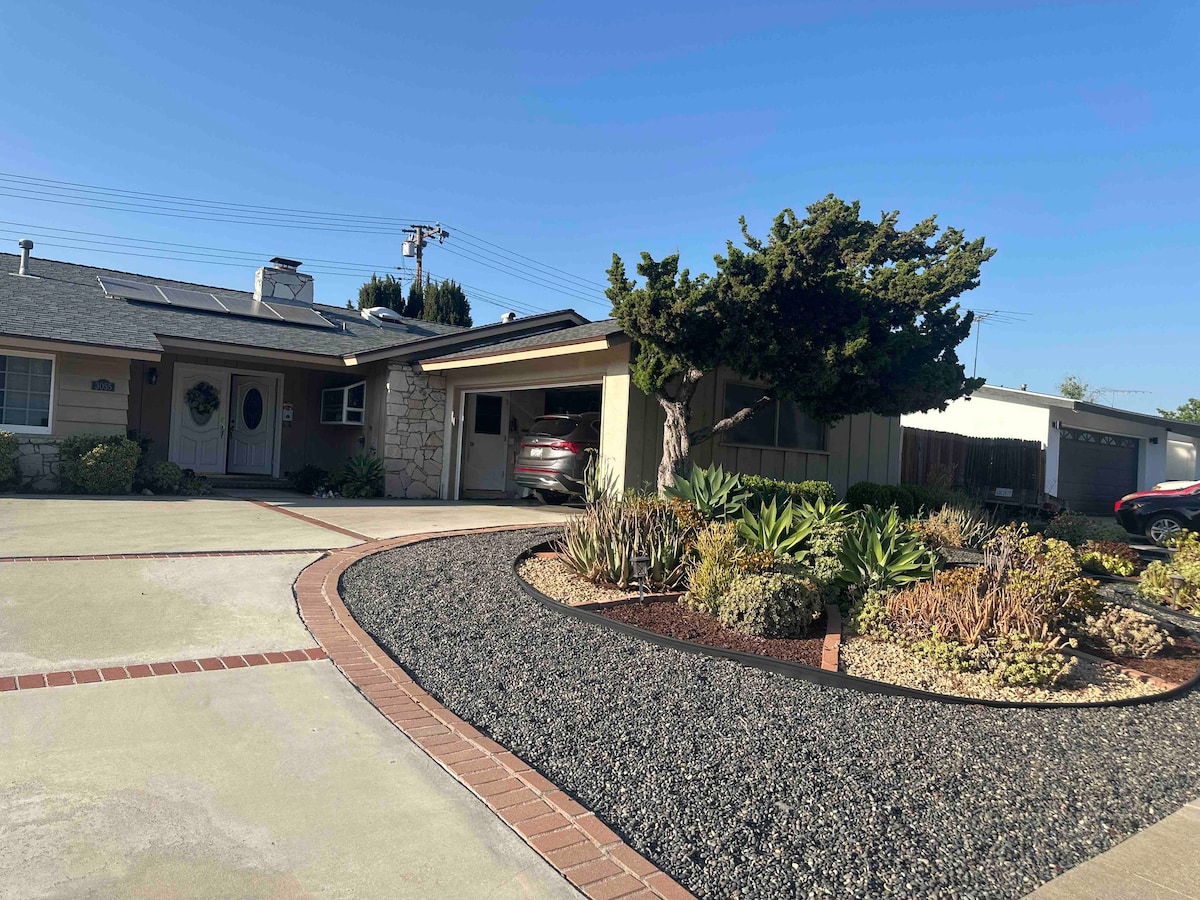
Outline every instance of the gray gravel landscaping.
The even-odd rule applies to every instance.
[[[715,659],[667,650],[544,609],[520,591],[510,570],[516,553],[551,533],[526,531],[442,539],[395,550],[359,562],[342,577],[342,595],[361,624],[438,700],[532,764],[620,832],[628,842],[701,897],[1017,897],[1200,796],[1200,694],[1128,709],[1000,710],[876,696],[814,685]]]

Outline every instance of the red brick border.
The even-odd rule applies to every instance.
[[[124,680],[135,678],[225,670],[254,666],[327,659],[327,653],[319,647],[261,654],[247,654],[161,662],[83,669],[0,677],[0,692],[29,690],[39,688]]]
[[[45,556],[0,556],[0,563],[79,561],[150,559],[176,559],[305,554],[325,553],[328,547],[301,549],[193,551],[156,552]]]
[[[400,537],[333,551],[304,569],[294,585],[300,616],[340,671],[383,715],[510,826],[523,839],[586,896],[598,900],[660,898],[667,900],[694,900],[694,896],[634,850],[589,811],[524,762],[437,702],[355,622],[338,593],[339,578],[351,564],[376,553],[434,538],[520,529],[487,528]]]
[[[360,541],[369,542],[375,540],[369,536],[326,522],[262,500],[240,497],[257,506],[271,510],[349,537],[355,538]]]

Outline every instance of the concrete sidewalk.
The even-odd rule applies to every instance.
[[[1151,900],[1200,899],[1200,800],[1196,800],[1097,857],[1083,863],[1030,894],[1031,900]]]

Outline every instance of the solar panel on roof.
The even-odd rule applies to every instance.
[[[131,299],[164,304],[168,302],[154,285],[110,276],[96,276],[102,288],[107,295],[124,299]]]
[[[280,303],[271,304],[263,303],[285,320],[294,324],[298,324],[322,327],[336,327],[314,310],[308,307],[293,306]]]
[[[158,288],[173,306],[215,312],[226,312],[225,307],[220,304],[215,296],[207,292],[172,287],[160,286]]]
[[[262,318],[278,322],[282,318],[277,316],[263,302],[235,297],[222,297],[219,302],[233,315],[257,318]]]

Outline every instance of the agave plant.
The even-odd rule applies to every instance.
[[[737,518],[751,493],[744,489],[738,474],[726,473],[720,465],[709,468],[693,466],[687,478],[677,475],[674,485],[665,491],[666,496],[680,499],[692,504],[707,521]]]
[[[750,546],[759,552],[767,552],[777,557],[783,555],[802,556],[805,552],[803,546],[812,529],[812,521],[798,516],[791,501],[787,502],[781,510],[777,509],[776,501],[763,505],[757,516],[749,509],[744,510],[738,526],[741,534]]]
[[[838,554],[842,569],[839,578],[841,582],[862,592],[873,590],[889,590],[933,577],[937,557],[915,536],[905,528],[894,506],[882,514],[871,506],[866,506],[859,515],[858,520],[848,533]]]
[[[827,501],[823,496],[817,498],[815,502],[803,498],[795,508],[795,515],[803,520],[810,521],[815,525],[826,526],[834,526],[846,524],[855,516],[846,503]]]
[[[624,590],[637,582],[637,556],[647,557],[645,586],[660,589],[670,589],[678,586],[685,577],[690,534],[669,506],[656,498],[631,494],[618,499],[589,505],[585,511],[565,524],[557,547],[568,565],[589,581],[610,583]]]

